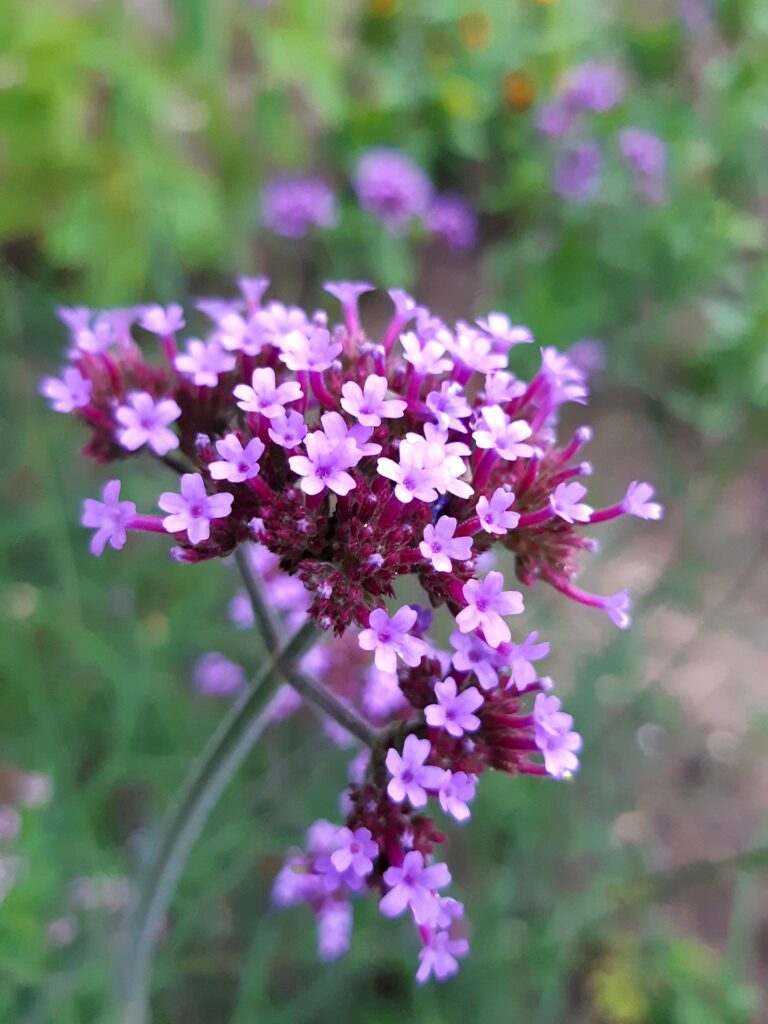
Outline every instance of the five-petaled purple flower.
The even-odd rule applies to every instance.
[[[383,879],[389,890],[380,902],[380,909],[386,916],[393,917],[402,913],[406,908],[410,909],[418,925],[431,925],[435,923],[440,912],[440,905],[436,894],[438,890],[450,884],[451,878],[447,865],[441,862],[430,865],[425,864],[423,854],[417,851],[409,851],[404,857],[402,866],[392,866],[384,872]]]
[[[129,451],[135,451],[145,444],[161,457],[179,446],[179,439],[175,432],[169,429],[169,424],[180,418],[181,410],[175,399],[165,398],[156,402],[148,392],[133,392],[127,396],[127,404],[119,406],[114,413],[119,425],[116,435],[118,442]]]
[[[490,571],[483,581],[475,579],[470,580],[463,586],[463,595],[468,605],[455,617],[461,633],[482,629],[486,642],[495,649],[503,642],[509,642],[511,635],[509,628],[502,616],[520,614],[524,611],[522,595],[516,591],[503,591],[504,579],[500,572]]]
[[[373,862],[379,853],[378,845],[372,838],[372,833],[368,828],[360,827],[353,831],[346,827],[342,827],[336,835],[337,848],[331,855],[331,863],[340,874],[350,870],[358,877],[363,878],[373,870]]]
[[[460,770],[455,772],[446,769],[438,791],[438,799],[442,810],[460,822],[468,819],[471,813],[468,804],[475,796],[477,781],[477,777]]]
[[[49,400],[54,411],[62,413],[68,413],[88,405],[92,389],[92,381],[84,376],[77,367],[66,367],[63,372],[61,379],[51,376],[44,378],[40,387],[40,393]]]
[[[394,748],[389,748],[386,757],[386,766],[391,776],[387,789],[388,796],[396,803],[402,803],[405,799],[414,807],[424,807],[427,802],[427,790],[437,790],[443,777],[443,769],[437,766],[424,764],[431,752],[431,745],[428,739],[419,739],[410,733],[405,739],[402,755]]]
[[[633,481],[629,486],[622,503],[623,508],[626,513],[648,520],[660,520],[663,516],[664,510],[661,504],[652,500],[655,493],[654,488],[646,482]]]
[[[290,469],[301,477],[301,489],[308,495],[320,494],[326,488],[341,496],[345,495],[356,486],[354,479],[346,470],[357,465],[363,454],[352,437],[342,441],[331,440],[323,431],[316,430],[306,435],[304,439],[305,455],[296,455],[289,458]]]
[[[468,940],[461,938],[452,938],[448,931],[437,931],[432,934],[419,953],[420,964],[415,978],[419,984],[425,983],[433,973],[437,980],[444,980],[456,974],[458,970],[458,959],[463,957],[469,952],[469,945]]]
[[[534,705],[535,741],[544,758],[546,771],[555,778],[560,778],[577,770],[579,764],[577,753],[581,748],[582,743],[580,735],[571,729],[573,722],[572,716],[561,711],[561,701],[557,696],[538,693]]]
[[[480,718],[473,713],[484,703],[484,697],[474,685],[458,693],[456,681],[450,675],[442,681],[436,682],[434,688],[437,703],[428,705],[424,712],[427,725],[438,728],[443,728],[451,735],[458,738],[466,732],[475,732],[480,726]]]
[[[490,499],[484,496],[479,497],[476,509],[483,530],[491,534],[504,535],[510,529],[514,529],[518,524],[520,517],[519,513],[508,510],[515,500],[515,494],[502,488],[497,488]]]
[[[407,407],[407,402],[397,399],[386,399],[385,395],[389,386],[386,378],[374,374],[367,377],[362,388],[354,381],[350,381],[343,385],[341,404],[342,408],[362,425],[374,427],[380,425],[382,418],[401,418]]]
[[[382,672],[396,672],[398,654],[406,665],[417,666],[428,649],[424,641],[410,633],[417,621],[418,615],[416,610],[408,606],[403,606],[390,618],[383,608],[374,609],[369,615],[369,628],[362,630],[358,636],[359,645],[363,650],[374,651],[376,665]]]
[[[218,340],[214,338],[207,342],[196,339],[192,339],[187,342],[186,353],[176,355],[174,361],[177,371],[185,376],[189,376],[196,386],[215,387],[218,383],[220,375],[231,371],[235,368],[236,360],[232,354],[224,349]]]
[[[450,572],[452,568],[452,559],[466,561],[471,557],[472,545],[472,537],[454,537],[457,521],[454,517],[441,516],[435,525],[429,524],[424,528],[423,539],[419,544],[419,550],[423,557],[431,562],[433,568],[439,572]]]
[[[301,385],[296,381],[287,381],[276,385],[275,371],[269,366],[253,370],[251,385],[239,384],[234,389],[234,395],[238,400],[237,405],[246,412],[258,413],[270,419],[283,415],[286,411],[285,406],[304,397]]]
[[[163,526],[170,534],[185,531],[191,544],[198,544],[208,539],[210,535],[210,522],[215,519],[225,518],[230,514],[233,502],[233,495],[228,493],[207,494],[202,475],[196,474],[182,474],[180,492],[163,492],[158,500],[159,507],[168,514],[163,520]]]
[[[126,530],[131,520],[136,514],[136,505],[131,501],[119,501],[121,482],[117,480],[111,480],[104,487],[101,501],[85,498],[81,520],[83,526],[97,529],[90,542],[91,553],[97,556],[101,555],[107,543],[116,550],[121,549],[126,542]]]
[[[244,448],[239,437],[234,434],[230,434],[225,437],[216,441],[216,449],[221,459],[210,463],[209,468],[211,477],[216,480],[227,480],[233,483],[243,482],[258,475],[260,469],[259,460],[265,450],[263,442],[258,438],[252,438]]]

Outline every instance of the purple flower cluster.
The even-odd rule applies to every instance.
[[[333,191],[329,185],[317,177],[292,177],[282,176],[274,178],[264,186],[261,196],[262,222],[266,228],[279,235],[291,238],[305,237],[315,228],[329,229],[335,226],[337,218],[336,203]]]
[[[585,115],[591,112],[600,114],[609,111],[622,101],[624,94],[624,81],[621,71],[613,64],[587,62],[571,70],[562,80],[556,98],[539,109],[537,122],[540,133],[556,141],[553,187],[558,194],[574,202],[586,202],[598,194],[602,183],[605,161],[601,146],[589,133]],[[638,128],[630,127],[620,132],[618,138],[619,154],[631,171],[637,194],[648,204],[661,204],[666,200],[667,146],[659,137]]]
[[[187,564],[224,556],[245,544],[254,570],[268,584],[270,601],[294,628],[307,617],[334,639],[310,651],[302,665],[374,727],[377,739],[366,757],[355,757],[341,827],[320,821],[311,828],[305,852],[291,854],[274,887],[278,904],[307,902],[318,917],[321,956],[330,959],[347,948],[353,896],[378,892],[385,916],[411,916],[422,943],[418,979],[449,977],[466,951],[460,903],[444,894],[451,874],[433,855],[445,838],[428,812],[430,802],[455,821],[466,821],[479,779],[487,770],[562,778],[577,770],[581,740],[538,664],[550,647],[525,627],[526,602],[493,566],[493,549],[505,549],[514,559],[518,580],[528,588],[541,580],[578,603],[600,610],[622,629],[629,625],[629,597],[623,589],[606,597],[589,593],[575,584],[580,553],[594,549],[588,528],[624,515],[656,520],[663,514],[649,484],[634,481],[616,504],[595,510],[581,481],[592,473],[580,452],[592,434],[586,426],[562,442],[557,435],[562,405],[588,402],[586,372],[554,347],[542,348],[540,368],[528,382],[506,369],[513,348],[534,342],[530,332],[499,313],[449,326],[400,289],[391,290],[392,319],[378,338],[365,333],[357,303],[371,284],[337,281],[326,288],[341,303],[341,321],[263,298],[268,281],[242,278],[240,299],[200,299],[197,308],[210,322],[190,355],[206,352],[206,384],[177,348],[184,317],[179,307],[107,312],[61,311],[70,332],[67,368],[42,386],[54,409],[72,414],[91,434],[84,452],[101,462],[116,462],[142,452],[179,473],[178,486],[159,494],[160,515],[139,514],[115,478],[107,483],[100,501],[87,500],[82,522],[93,530],[92,551],[123,547],[132,530],[173,537],[172,558]],[[405,575],[416,578],[431,606],[451,621],[450,651],[440,650],[428,636],[433,612],[417,604],[396,606],[394,585]],[[199,685],[208,692],[241,684],[232,667],[207,661]],[[131,329],[136,320],[156,340],[148,357]],[[249,624],[241,597],[233,611],[240,626]]]

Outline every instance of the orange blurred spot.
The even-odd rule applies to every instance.
[[[369,0],[369,9],[373,15],[383,17],[391,16],[396,12],[400,5],[399,0]]]
[[[529,76],[521,70],[507,72],[503,80],[503,92],[506,102],[514,112],[523,112],[531,106],[535,97],[535,92],[533,84]]]
[[[491,42],[493,35],[493,27],[491,19],[487,13],[480,11],[476,11],[463,16],[459,22],[459,31],[462,42],[466,49],[476,52],[484,50]]]

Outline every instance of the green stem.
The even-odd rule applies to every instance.
[[[311,644],[317,636],[315,627],[308,622],[278,651],[274,652],[254,681],[253,686],[233,708],[221,724],[186,781],[177,807],[140,883],[135,903],[127,925],[127,946],[123,967],[123,1024],[146,1024],[149,1019],[149,999],[153,950],[157,935],[193,846],[224,789],[269,723],[269,701],[278,680],[291,671],[292,664]]]

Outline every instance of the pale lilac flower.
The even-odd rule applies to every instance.
[[[190,377],[195,385],[200,386],[215,387],[218,383],[219,375],[229,372],[235,368],[236,358],[224,349],[216,338],[206,342],[196,339],[189,340],[186,345],[186,353],[176,354],[174,364],[179,373]]]
[[[307,371],[321,372],[328,369],[342,350],[342,343],[333,341],[327,329],[321,327],[314,329],[309,335],[295,329],[283,337],[280,344],[281,352],[279,359],[293,372]]]
[[[560,483],[550,497],[550,504],[556,515],[569,523],[582,522],[588,522],[594,510],[588,505],[580,501],[588,492],[583,485],[576,481]]]
[[[444,461],[443,455],[438,445],[421,444],[411,443],[405,439],[400,442],[399,464],[388,458],[379,458],[377,464],[378,473],[395,482],[395,496],[400,502],[407,504],[414,499],[431,502],[437,498],[437,485],[441,482],[443,475],[440,469]]]
[[[148,306],[139,322],[140,326],[151,333],[162,336],[171,335],[185,326],[185,321],[182,308],[179,304],[173,303],[166,307],[155,304]]]
[[[120,480],[111,480],[105,485],[102,495],[103,500],[86,499],[83,504],[83,511],[81,522],[83,526],[97,529],[90,542],[90,552],[96,556],[101,555],[107,543],[117,551],[126,544],[126,530],[131,520],[136,514],[136,505],[131,501],[119,501],[121,485]]]
[[[329,962],[337,959],[348,950],[350,942],[352,923],[352,912],[349,901],[335,899],[325,902],[317,914],[318,942],[318,958],[324,962]]]
[[[89,405],[92,388],[92,382],[82,374],[78,367],[68,367],[63,370],[61,379],[51,376],[45,377],[42,381],[40,387],[40,393],[50,401],[53,410],[60,413],[69,413],[76,409]]]
[[[537,112],[536,123],[537,130],[543,135],[554,137],[561,137],[567,135],[578,119],[579,113],[577,109],[562,98],[558,98],[551,103],[541,106]]]
[[[239,276],[237,279],[238,286],[244,298],[248,304],[249,308],[254,309],[259,306],[260,302],[271,283],[270,277],[262,276],[253,277],[243,276]]]
[[[386,719],[403,709],[408,704],[400,688],[397,672],[383,672],[374,665],[369,667],[365,675],[365,685],[362,696],[362,705],[367,714],[378,720]]]
[[[631,603],[627,590],[623,590],[602,599],[601,608],[614,623],[617,627],[623,630],[628,628],[631,624],[631,618],[629,611]]]
[[[407,407],[407,402],[395,399],[386,400],[385,396],[388,388],[388,380],[384,377],[372,374],[366,378],[362,389],[355,381],[348,381],[342,387],[341,407],[364,426],[380,426],[382,418],[401,418]]]
[[[307,426],[301,414],[294,410],[290,410],[286,413],[272,418],[268,430],[269,437],[275,444],[287,449],[292,449],[298,446],[307,435]]]
[[[409,851],[405,856],[401,867],[392,866],[385,871],[383,879],[389,890],[379,903],[380,909],[385,916],[394,917],[402,913],[406,908],[410,908],[417,925],[432,925],[440,913],[440,906],[437,895],[438,890],[450,884],[451,878],[447,865],[441,862],[431,865],[425,865],[423,854],[417,851]]]
[[[566,147],[557,159],[553,173],[553,188],[560,195],[575,202],[585,202],[594,196],[600,186],[603,170],[603,160],[599,145],[593,141],[586,141]]]
[[[459,323],[451,350],[456,357],[468,367],[476,372],[487,374],[503,368],[507,365],[507,357],[504,352],[496,350],[492,341],[486,334],[463,323]]]
[[[452,657],[452,665],[459,672],[473,672],[477,678],[480,685],[484,690],[490,690],[496,688],[499,682],[498,670],[506,664],[506,658],[486,643],[475,633],[469,633],[465,634],[460,631],[453,631],[450,637],[450,642],[456,651]]]
[[[471,557],[472,542],[471,537],[454,537],[457,521],[454,517],[441,516],[435,525],[429,524],[424,528],[423,539],[419,544],[419,549],[424,558],[430,561],[435,570],[441,572],[450,572],[452,568],[452,558],[463,562]]]
[[[667,147],[663,140],[654,134],[630,126],[619,133],[619,144],[622,155],[633,173],[636,190],[646,202],[654,204],[664,203],[666,196],[667,160]]]
[[[246,682],[246,676],[242,667],[229,659],[220,652],[210,652],[200,657],[194,666],[193,675],[194,687],[200,695],[219,697],[227,696],[243,688]]]
[[[225,437],[216,441],[216,449],[222,460],[210,462],[209,471],[212,478],[218,480],[227,480],[232,483],[239,483],[257,476],[260,470],[259,461],[266,448],[260,438],[252,438],[244,448],[237,434],[230,434]]]
[[[511,650],[507,652],[506,659],[510,669],[508,687],[513,685],[521,690],[535,682],[538,677],[538,674],[532,663],[545,657],[549,654],[550,646],[548,642],[537,643],[538,631],[532,631],[521,644],[511,644]]]
[[[652,500],[655,492],[653,487],[649,483],[634,481],[629,486],[622,503],[623,507],[627,514],[633,515],[646,520],[660,520],[663,516],[664,510],[662,505]]]
[[[552,400],[557,404],[569,401],[585,404],[587,400],[586,376],[569,357],[552,346],[542,348],[542,360],[541,371],[546,377],[550,386]]]
[[[572,716],[561,711],[561,700],[555,696],[541,693],[536,696],[533,712],[536,744],[544,756],[546,771],[555,778],[561,778],[577,770],[579,763],[576,753],[581,749],[582,741],[579,734],[571,730],[573,722]]]
[[[477,319],[476,324],[487,334],[491,337],[498,349],[506,353],[513,347],[519,344],[527,344],[535,341],[531,332],[527,327],[513,325],[507,315],[499,312],[490,312],[486,318]]]
[[[115,416],[120,425],[116,433],[117,439],[121,446],[132,452],[146,444],[160,457],[179,446],[179,438],[168,426],[181,416],[181,409],[174,399],[166,398],[156,402],[148,392],[133,392],[127,396],[127,404],[120,406],[116,409]]]
[[[241,351],[248,355],[256,355],[262,350],[264,342],[258,320],[258,313],[247,320],[238,312],[230,310],[217,321],[216,340],[226,349],[231,352]]]
[[[412,364],[417,373],[425,375],[449,372],[452,368],[453,364],[450,358],[445,357],[446,347],[437,340],[431,339],[422,344],[418,335],[412,332],[408,332],[401,335],[400,340],[405,360]]]
[[[286,411],[285,407],[289,402],[297,401],[303,397],[301,385],[296,381],[288,381],[277,385],[274,371],[270,366],[254,369],[252,376],[252,386],[242,384],[235,387],[233,393],[238,400],[237,406],[247,412],[259,413],[270,419],[283,415]]]
[[[525,383],[506,371],[498,371],[485,376],[484,394],[486,402],[490,405],[502,405],[524,394],[527,387]]]
[[[443,241],[452,249],[471,249],[476,244],[478,226],[476,213],[461,195],[454,193],[444,193],[434,198],[424,217],[424,225],[427,231]]]
[[[476,508],[476,512],[484,531],[491,534],[503,535],[518,525],[520,514],[514,511],[508,511],[510,505],[514,504],[515,494],[499,486],[494,492],[490,500],[484,496],[479,497]]]
[[[519,458],[529,458],[535,454],[535,449],[524,442],[531,437],[532,431],[530,425],[524,420],[511,421],[502,408],[496,405],[483,408],[472,436],[479,448],[495,450],[504,460],[513,461]]]
[[[438,703],[428,705],[424,711],[427,724],[433,727],[443,728],[452,736],[459,738],[466,732],[475,732],[480,726],[480,718],[473,713],[484,703],[484,697],[474,685],[458,693],[456,681],[449,675],[445,680],[436,682],[434,688]]]
[[[424,984],[433,973],[436,979],[442,981],[456,974],[458,970],[458,958],[464,957],[469,952],[469,942],[463,938],[452,938],[447,931],[438,931],[431,934],[428,941],[419,952],[420,965],[415,978],[419,984]]]
[[[335,445],[349,440],[353,441],[360,458],[379,454],[382,449],[381,445],[369,441],[374,429],[355,422],[351,427],[347,424],[342,415],[336,412],[326,412],[321,417],[321,423],[324,434]]]
[[[452,429],[465,433],[468,428],[460,421],[472,415],[472,411],[468,403],[461,386],[455,382],[443,382],[439,392],[432,391],[427,395],[426,404],[442,429]]]
[[[359,299],[362,295],[375,290],[375,285],[368,282],[360,281],[328,281],[323,286],[324,290],[335,297],[342,305],[345,310],[350,307],[356,310]]]
[[[500,572],[492,571],[483,580],[471,579],[463,587],[463,595],[468,604],[457,616],[456,621],[461,632],[468,632],[478,629],[482,629],[487,643],[494,648],[511,639],[511,633],[502,616],[520,614],[524,611],[522,595],[516,591],[503,591],[504,579]]]
[[[337,217],[334,192],[324,181],[315,177],[286,177],[274,178],[263,187],[261,195],[262,222],[266,228],[279,235],[291,238],[305,237],[314,227],[331,228],[335,225]]]
[[[320,494],[326,487],[342,497],[356,486],[354,479],[346,470],[356,465],[362,455],[352,438],[338,443],[331,441],[324,432],[316,430],[306,435],[304,441],[305,455],[290,456],[289,463],[291,470],[303,478],[300,483],[301,489],[307,494]]]
[[[234,595],[229,602],[227,608],[229,619],[237,629],[244,629],[252,627],[255,622],[255,618],[252,604],[246,590],[241,590]]]
[[[605,112],[620,103],[624,93],[624,81],[620,70],[616,65],[589,61],[573,69],[566,75],[563,84],[564,97],[571,107],[598,112]]]
[[[92,314],[92,310],[87,307],[75,307],[57,306],[55,312],[58,319],[68,328],[71,340],[74,342],[78,333],[89,326]]]
[[[85,326],[75,334],[75,345],[78,350],[91,354],[99,354],[105,352],[117,339],[113,320],[102,313],[95,321],[92,327]]]
[[[453,772],[445,770],[438,792],[438,799],[442,810],[460,822],[469,819],[470,815],[468,804],[474,798],[477,784],[477,777],[461,771]]]
[[[394,233],[401,233],[412,218],[424,215],[430,201],[432,190],[430,182],[425,173],[406,155],[394,149],[382,148],[371,149],[359,160],[354,175],[354,185],[361,207],[372,214]]]
[[[203,477],[198,473],[182,474],[180,492],[163,492],[158,500],[159,507],[169,514],[163,520],[163,526],[168,533],[175,533],[185,531],[191,544],[197,544],[209,539],[211,520],[229,517],[234,497],[228,493],[207,494]]]
[[[397,670],[397,655],[409,666],[416,667],[427,652],[427,644],[422,640],[409,634],[417,621],[418,612],[407,605],[396,611],[391,619],[383,608],[378,608],[371,611],[369,618],[369,627],[361,631],[358,637],[358,643],[363,650],[375,652],[375,664],[381,671],[393,673]]]
[[[377,844],[372,838],[372,832],[367,828],[358,826],[353,833],[348,827],[341,827],[338,832],[336,838],[337,848],[331,855],[330,861],[337,872],[343,873],[349,870],[358,877],[363,878],[373,870],[373,860],[379,856],[379,848]]]
[[[427,801],[427,790],[437,790],[442,779],[443,768],[424,764],[431,752],[431,745],[428,739],[419,739],[412,733],[405,738],[402,755],[394,748],[389,748],[385,763],[391,777],[387,787],[387,793],[394,802],[401,803],[407,799],[412,806],[417,808],[425,806]]]
[[[401,465],[403,465],[403,452],[405,447],[407,460],[418,465],[428,475],[422,480],[442,494],[448,492],[467,499],[473,494],[473,488],[462,478],[466,472],[466,466],[461,456],[469,456],[472,452],[464,442],[447,442],[448,434],[437,425],[426,423],[424,427],[424,436],[410,431],[400,445]],[[406,449],[413,449],[410,453]]]

